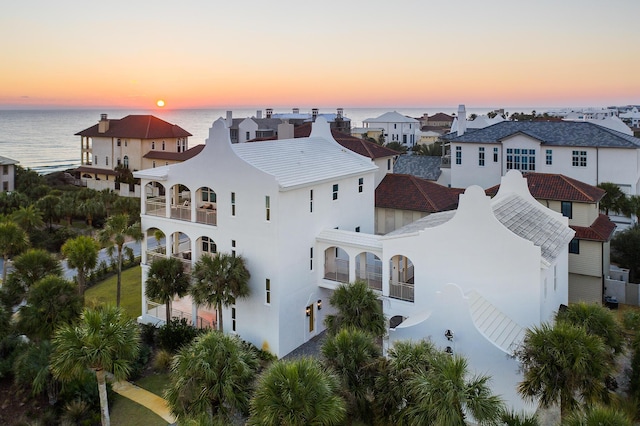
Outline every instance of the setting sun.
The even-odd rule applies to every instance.
[[[165,105],[165,104],[164,100],[161,99],[156,102],[156,103],[158,107],[164,107]]]

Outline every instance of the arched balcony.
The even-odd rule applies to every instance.
[[[345,283],[349,283],[349,258],[347,252],[338,247],[330,247],[325,250],[324,279]]]
[[[371,290],[382,291],[382,263],[379,257],[372,253],[368,252],[362,252],[356,256],[355,262],[356,262],[355,268],[356,280],[366,281]]]
[[[410,302],[414,302],[414,285],[415,281],[414,274],[414,266],[410,259],[401,255],[395,255],[390,260],[389,297]]]
[[[166,203],[165,188],[160,182],[153,181],[146,184],[144,189],[145,199],[145,211],[147,215],[166,217]]]
[[[177,258],[182,261],[185,267],[185,271],[188,273],[191,273],[192,260],[191,239],[185,234],[181,232],[176,232],[171,235],[171,256]]]
[[[197,239],[196,246],[196,250],[197,250],[195,259],[197,260],[202,256],[213,256],[217,254],[217,246],[215,242],[212,238],[206,236],[202,236]]]
[[[144,264],[150,265],[157,258],[162,258],[166,257],[166,239],[163,231],[157,228],[149,228],[145,233],[146,244],[145,259]]]
[[[208,187],[202,187],[197,190],[196,197],[197,202],[196,213],[196,222],[217,226],[217,197],[215,191]]]
[[[173,219],[191,221],[191,193],[185,185],[179,184],[171,186],[171,198],[170,217]]]

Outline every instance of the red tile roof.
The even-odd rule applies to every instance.
[[[432,213],[456,209],[458,205],[459,196],[465,190],[454,188],[449,188],[430,181],[406,174],[387,174],[375,190],[375,206],[382,208],[390,208],[404,210],[408,210]]]
[[[75,169],[72,170],[75,172],[83,173],[98,174],[111,175],[115,176],[117,174],[114,170],[110,169],[105,169],[87,166],[80,166]]]
[[[434,116],[429,116],[427,117],[428,121],[433,121],[437,122],[446,121],[452,122],[454,118],[454,117],[444,113],[440,112],[433,115]]]
[[[99,124],[97,124],[75,134],[77,135],[91,137],[111,137],[124,138],[147,139],[175,138],[192,136],[190,133],[178,126],[167,122],[151,115],[129,115],[121,119],[108,119],[109,123],[109,127],[107,131],[103,133],[98,132]]]
[[[561,201],[567,201],[587,203],[596,203],[600,201],[606,192],[599,188],[560,174],[554,174],[536,173],[531,172],[523,174],[526,179],[531,194],[534,198],[539,199]],[[499,185],[487,189],[485,192],[489,195],[494,196],[498,191]]]
[[[610,240],[616,227],[615,222],[614,224],[606,214],[599,214],[598,218],[588,227],[570,226],[576,233],[574,238],[586,240],[605,242]]]
[[[204,144],[200,144],[180,153],[176,152],[160,151],[152,150],[146,153],[142,158],[165,160],[184,161],[193,157],[202,151],[205,145]]]

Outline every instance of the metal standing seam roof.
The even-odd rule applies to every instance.
[[[558,146],[628,148],[640,148],[640,139],[614,130],[605,128],[589,122],[571,122],[563,121],[557,122],[535,121],[505,121],[458,136],[457,133],[451,133],[442,137],[454,143],[497,143],[506,138],[519,133],[524,134],[541,141],[543,145]]]
[[[378,167],[369,159],[354,153],[336,143],[320,137],[301,138],[267,141],[256,143],[233,144],[232,147],[237,155],[256,168],[274,176],[282,188],[291,188],[302,185],[375,171]]]

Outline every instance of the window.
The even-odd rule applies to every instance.
[[[310,269],[312,272],[313,268],[313,247],[311,247],[310,250]]]
[[[569,244],[569,253],[575,254],[579,254],[579,240],[575,238],[571,240]]]
[[[408,143],[407,142],[407,135],[405,134],[402,135],[403,143],[404,144]]]
[[[109,159],[107,155],[105,158],[105,165],[107,165],[108,167],[109,163]]]
[[[236,332],[236,308],[234,307],[232,307],[231,311],[232,327],[232,331]]]
[[[125,155],[123,161],[124,167],[128,169],[129,167],[129,157]]]
[[[3,191],[7,192],[8,191],[9,191],[8,183],[9,182],[5,181],[3,183]]]
[[[570,219],[572,218],[572,202],[568,201],[561,201],[561,211],[562,215]]]
[[[152,161],[152,168],[155,168],[156,166],[156,162],[154,161]]]
[[[3,175],[8,175],[8,171],[9,169],[8,165],[3,165]]]
[[[217,253],[217,247],[214,241],[208,237],[203,237],[201,238],[202,242],[202,251],[205,253],[209,253],[213,254]]]
[[[310,212],[313,212],[313,189],[311,189],[309,193],[310,207]]]
[[[270,221],[270,196],[265,196],[265,208],[266,220],[269,221]]]
[[[387,170],[390,170],[391,168],[391,159],[388,159],[387,162]]]
[[[203,188],[201,192],[201,197],[203,202],[207,202],[216,203],[217,198],[216,194],[212,189],[208,188]]]
[[[494,147],[493,150],[493,162],[496,163],[498,162],[498,157],[499,149],[496,147]]]
[[[125,139],[124,141],[124,145],[126,148],[128,144],[128,140]]]
[[[360,226],[359,226],[355,228],[355,232],[359,233],[360,231]]]
[[[250,138],[250,133],[248,130],[246,133],[246,140],[249,140]]]
[[[587,165],[587,152],[585,151],[579,151],[575,150],[573,151],[572,152],[572,165],[575,167],[586,167]]]
[[[236,201],[235,192],[232,192],[231,195],[231,215],[234,216],[236,215]]]
[[[514,169],[524,171],[535,171],[535,150],[531,149],[507,148],[507,155],[506,166],[507,170]]]
[[[462,161],[462,149],[460,146],[456,146],[455,158],[456,164],[457,165],[461,165]]]
[[[165,141],[162,141],[162,151],[166,150],[165,149]]]
[[[120,166],[121,164],[121,159],[119,158],[118,157],[116,162],[117,166]]]
[[[552,151],[551,149],[547,149],[546,152],[546,165],[552,165]]]
[[[397,124],[394,123],[394,129],[397,129]]]
[[[151,144],[151,149],[154,150],[155,150],[155,141],[152,141]]]
[[[117,146],[120,147],[121,145],[121,140],[119,137],[117,140]]]
[[[98,165],[98,157],[96,154],[94,157],[94,165]]]
[[[359,178],[358,183],[358,192],[361,193],[363,192],[363,178]]]
[[[236,249],[235,251],[236,245],[236,240],[232,240],[231,244],[232,248],[231,255],[232,253],[232,257],[235,257],[236,253]]]
[[[270,279],[267,278],[265,282],[265,302],[268,306],[270,304],[271,300],[271,290]]]
[[[478,150],[478,165],[481,166],[485,166],[485,148],[483,147],[479,147]]]
[[[334,184],[333,187],[332,198],[333,200],[337,200],[338,198],[338,189],[339,185],[338,184]]]

